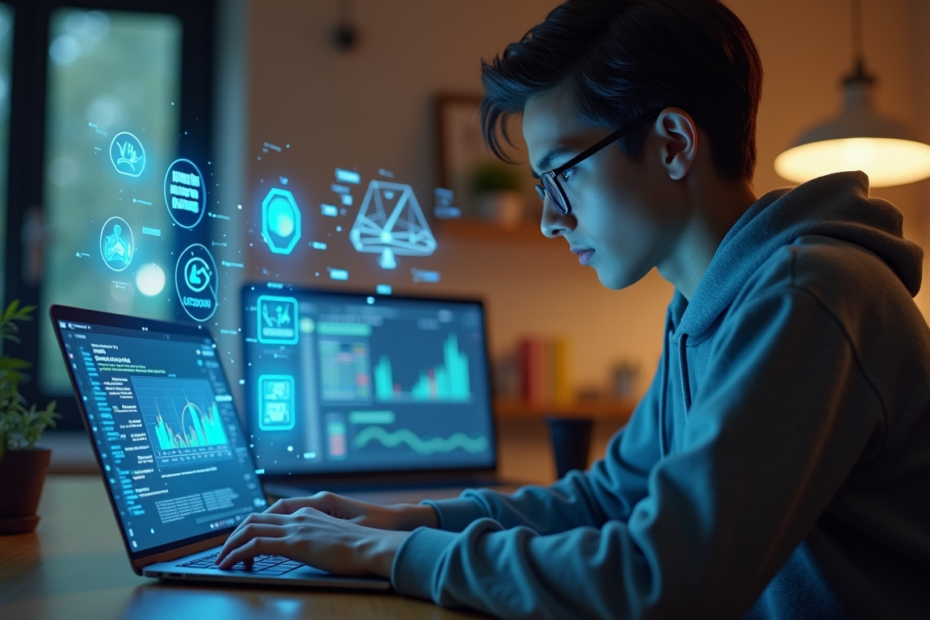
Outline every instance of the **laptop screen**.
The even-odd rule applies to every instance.
[[[245,369],[248,419],[258,470],[267,474],[367,472],[494,468],[496,460],[483,311],[481,302],[373,296],[255,285],[243,289],[245,348]]]
[[[252,511],[261,510],[267,505],[212,340],[204,329],[53,306],[53,319],[102,469],[130,552],[157,552],[191,539],[206,538],[232,528]]]

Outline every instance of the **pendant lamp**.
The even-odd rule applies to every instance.
[[[851,0],[854,61],[853,72],[843,80],[843,105],[839,115],[809,130],[791,147],[776,158],[774,168],[780,176],[790,181],[800,183],[831,173],[852,170],[861,170],[869,176],[871,187],[885,187],[910,183],[930,177],[930,145],[921,142],[908,127],[896,121],[879,115],[875,110],[872,99],[875,78],[866,71],[862,51],[861,0]]]

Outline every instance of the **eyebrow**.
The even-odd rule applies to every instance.
[[[536,166],[532,171],[534,178],[540,178],[540,174],[535,171],[537,170],[547,171],[551,169],[553,160],[567,153],[573,152],[573,150],[566,146],[560,145],[551,149],[538,161]]]

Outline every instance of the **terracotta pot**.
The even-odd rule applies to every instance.
[[[477,212],[480,218],[506,228],[513,228],[520,224],[524,216],[524,198],[520,192],[507,191],[482,193],[477,196]]]
[[[37,448],[32,450],[6,450],[0,461],[0,535],[26,533],[34,531],[40,519],[36,513],[50,459],[51,449]]]

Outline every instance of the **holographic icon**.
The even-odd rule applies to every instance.
[[[203,291],[209,283],[212,274],[210,269],[205,260],[199,256],[195,256],[186,263],[184,271],[185,280],[188,287],[194,292],[198,293]]]
[[[122,217],[111,217],[103,225],[100,236],[100,253],[106,265],[111,269],[118,272],[126,269],[131,262],[135,251],[133,235],[130,226]]]
[[[192,244],[183,251],[179,257],[176,265],[175,280],[180,303],[185,312],[195,321],[202,322],[210,319],[216,311],[218,304],[218,273],[215,261],[207,248],[201,244]]]
[[[396,256],[429,256],[435,251],[437,244],[410,185],[372,180],[369,185],[358,215],[349,235],[351,241],[357,251],[380,254],[378,262],[382,268],[393,269],[397,267]]]
[[[169,166],[164,179],[164,200],[169,213],[176,224],[186,229],[192,229],[202,220],[206,206],[206,190],[202,175],[198,168],[192,161],[185,159],[177,159]]]
[[[144,170],[146,161],[145,151],[140,141],[130,132],[119,132],[113,138],[110,145],[110,154],[111,162],[118,173],[132,177],[139,177]]]
[[[429,283],[438,283],[441,279],[441,275],[439,272],[413,268],[411,271],[412,278],[414,283],[420,283],[424,282]]]
[[[293,376],[287,375],[261,375],[259,379],[259,428],[264,431],[279,431],[290,430],[294,428],[296,419],[295,410],[295,380]]]
[[[297,320],[298,307],[296,298],[261,295],[257,302],[258,326],[257,338],[261,344],[281,344],[292,345],[298,343]]]
[[[272,188],[262,202],[262,235],[272,252],[276,254],[290,254],[296,245],[301,236],[301,213],[290,191],[278,188]]]
[[[454,201],[454,191],[442,188],[436,188],[434,191],[434,215],[439,219],[456,219],[461,217],[461,209],[453,205]]]

